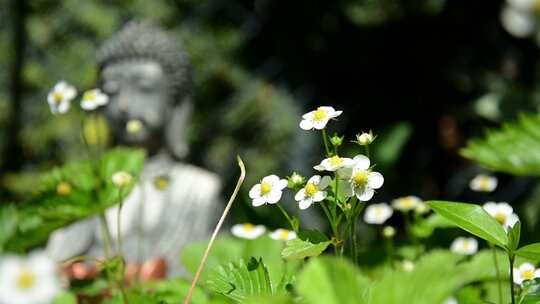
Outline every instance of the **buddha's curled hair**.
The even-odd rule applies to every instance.
[[[167,32],[148,22],[140,21],[130,21],[122,29],[104,42],[97,52],[97,60],[100,70],[109,64],[125,60],[142,59],[153,59],[160,63],[168,77],[169,83],[172,87],[176,101],[180,101],[185,97],[190,95],[192,85],[190,61],[186,53],[178,41]]]

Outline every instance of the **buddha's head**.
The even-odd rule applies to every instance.
[[[110,103],[105,109],[115,140],[121,144],[140,146],[145,148],[152,154],[166,148],[177,158],[183,157],[187,152],[186,131],[192,111],[191,92],[191,71],[189,59],[179,43],[163,30],[148,23],[140,22],[130,22],[112,37],[105,41],[99,50],[97,58],[99,66],[101,87],[110,96]]]

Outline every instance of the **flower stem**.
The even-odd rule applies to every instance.
[[[330,156],[331,154],[327,140],[327,136],[326,129],[322,129],[322,135],[325,148],[325,149],[327,156]]]
[[[285,209],[284,209],[279,203],[275,205],[277,205],[279,210],[280,210],[289,223],[291,227],[291,229],[298,233],[298,228],[293,221]]]
[[[510,285],[511,299],[511,303],[514,304],[515,304],[515,298],[514,285],[513,287],[514,282],[513,269],[515,257],[513,253],[509,253],[508,257],[509,257],[510,276],[509,281]]]
[[[364,146],[365,148],[366,157],[370,158],[370,153],[369,144],[368,144]]]
[[[108,260],[110,257],[111,236],[111,235],[106,218],[104,212],[103,212],[99,215],[102,233],[104,244],[104,250],[105,256]]]
[[[490,244],[491,249],[492,249],[494,265],[496,272],[496,274],[498,289],[499,303],[503,303],[502,288],[502,283],[499,266],[498,267],[498,262],[496,248],[492,245],[494,244]]]

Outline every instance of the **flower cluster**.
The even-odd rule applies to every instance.
[[[231,229],[231,233],[235,236],[239,238],[247,239],[252,240],[256,239],[263,235],[267,230],[265,226],[261,225],[254,225],[250,223],[246,223],[242,224],[238,224],[234,225]],[[291,240],[296,238],[296,233],[287,229],[279,228],[268,234],[271,239],[285,241]]]
[[[70,110],[72,100],[77,96],[77,91],[75,87],[64,81],[59,81],[48,94],[47,99],[51,112],[55,115],[63,114]],[[91,89],[83,93],[80,105],[83,110],[90,111],[97,109],[98,107],[107,105],[109,101],[109,97],[96,87],[95,89]]]

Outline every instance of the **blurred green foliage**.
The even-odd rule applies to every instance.
[[[144,163],[145,155],[144,151],[119,148],[108,152],[97,162],[85,161],[73,162],[60,168],[56,168],[40,177],[41,183],[35,194],[29,199],[14,206],[9,204],[0,205],[0,251],[25,252],[45,242],[53,231],[76,221],[99,213],[119,202],[119,188],[113,185],[111,178],[116,171],[126,171],[134,176],[138,176]],[[124,191],[131,190],[131,186]]]

